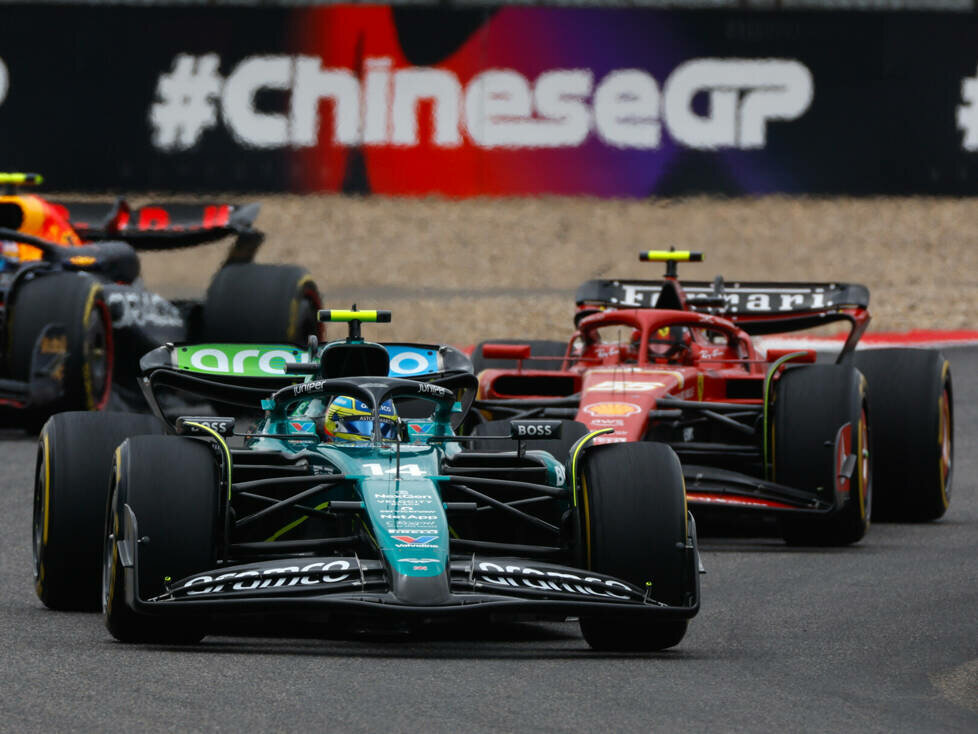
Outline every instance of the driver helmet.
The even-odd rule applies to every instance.
[[[672,325],[660,328],[650,334],[648,349],[650,358],[673,357],[682,346],[690,344],[692,340],[688,327]]]
[[[321,437],[324,441],[344,441],[351,442],[372,440],[374,425],[372,412],[366,403],[349,396],[336,396],[330,404],[321,423],[317,423]],[[394,438],[397,434],[398,417],[392,401],[388,400],[379,405],[378,415],[380,423],[380,438]]]

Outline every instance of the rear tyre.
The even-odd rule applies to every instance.
[[[67,341],[63,375],[63,396],[53,404],[32,408],[28,427],[36,431],[48,415],[65,410],[101,410],[107,403],[111,389],[113,365],[112,332],[111,317],[99,283],[87,275],[74,273],[55,273],[41,276],[25,283],[16,291],[10,328],[10,370],[14,379],[29,382],[35,345],[44,328],[51,324],[59,324],[64,327]]]
[[[871,475],[865,379],[856,368],[840,365],[813,365],[787,370],[777,384],[773,406],[772,448],[774,459],[773,476],[778,483],[811,492],[822,501],[839,504],[838,509],[829,515],[787,515],[778,520],[783,538],[791,545],[842,546],[858,542],[868,529],[871,509]],[[837,480],[850,454],[856,457],[851,480]]]
[[[651,582],[651,597],[673,606],[687,603],[688,573],[685,548],[688,536],[685,488],[679,459],[669,446],[657,443],[627,443],[605,445],[589,448],[583,462],[581,487],[586,563],[591,570],[619,578],[642,588]],[[629,616],[602,615],[582,617],[580,624],[584,638],[593,649],[612,651],[655,651],[675,646],[682,640],[688,625],[687,620],[651,620]]]
[[[932,521],[943,516],[949,506],[953,452],[953,409],[950,364],[940,352],[914,349],[886,349],[856,352],[853,363],[867,378],[869,407],[873,420],[871,451],[873,456],[874,518],[918,522]]]
[[[105,505],[115,448],[128,436],[163,433],[164,426],[153,416],[115,413],[68,412],[56,414],[43,427],[39,439],[35,476],[33,512],[33,574],[37,596],[49,608],[60,610],[97,611],[100,607],[100,577]]]
[[[482,371],[488,369],[516,369],[518,360],[500,359],[487,359],[482,356],[482,347],[486,344],[525,344],[531,347],[531,357],[563,358],[567,350],[567,342],[548,340],[497,339],[480,342],[475,348],[471,356],[474,374],[478,375]],[[553,359],[539,360],[531,359],[523,361],[523,368],[527,369],[556,371],[561,368],[561,359]]]
[[[568,458],[570,450],[576,441],[588,433],[588,427],[578,421],[561,420],[561,438],[554,440],[529,439],[523,442],[527,450],[540,450],[548,452],[559,460],[564,461]],[[473,436],[510,435],[510,420],[494,420],[477,425],[472,432]],[[497,440],[476,440],[469,444],[471,449],[477,451],[513,451],[516,443]]]
[[[206,632],[204,619],[137,614],[127,605],[123,566],[119,560],[119,543],[127,540],[131,548],[138,541],[137,577],[139,598],[146,600],[164,593],[167,583],[213,567],[216,561],[216,525],[218,514],[218,466],[211,448],[205,443],[173,436],[141,436],[127,440],[117,451],[110,496],[106,507],[102,583],[103,613],[108,631],[119,641],[131,643],[186,644],[199,642]],[[128,504],[136,517],[138,533],[141,540],[125,537],[124,507]]]
[[[321,303],[318,290],[307,270],[299,266],[246,263],[224,266],[215,276],[208,289],[203,311],[202,330],[202,341],[300,344],[305,346],[308,335],[322,336],[317,318]]]

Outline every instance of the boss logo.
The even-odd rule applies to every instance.
[[[187,416],[178,418],[176,422],[177,432],[186,435],[207,435],[211,430],[223,436],[229,436],[233,433],[235,422],[234,417],[200,417]]]
[[[560,439],[562,423],[558,420],[515,420],[510,422],[511,437],[515,439]]]

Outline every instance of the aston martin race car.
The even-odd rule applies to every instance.
[[[698,282],[679,284],[677,262],[702,260],[701,253],[652,251],[641,253],[640,260],[667,262],[663,280],[590,280],[577,289],[576,331],[568,342],[482,342],[472,356],[480,387],[474,415],[490,419],[473,432],[499,432],[512,419],[571,418],[593,429],[612,429],[594,443],[660,442],[671,446],[681,459],[689,504],[697,511],[757,510],[777,516],[783,538],[790,543],[844,545],[863,538],[873,506],[878,516],[923,522],[943,516],[950,496],[953,427],[950,363],[937,351],[906,349],[854,351],[869,322],[869,292],[863,285],[839,283]],[[842,321],[851,328],[835,363],[817,363],[815,350],[757,349],[751,337],[813,327]]]
[[[197,339],[302,343],[316,329],[315,314],[320,304],[316,286],[304,268],[287,265],[261,265],[250,262],[264,237],[253,225],[259,205],[161,204],[132,209],[123,199],[113,202],[56,202],[18,192],[14,186],[41,183],[37,174],[0,174],[0,183],[7,188],[0,199],[0,412],[20,424],[39,426],[47,416],[60,410],[103,409],[112,395],[128,408],[145,407],[136,384],[139,357],[159,344]],[[169,301],[142,286],[138,251],[190,247],[234,236],[230,252],[202,300]]]
[[[223,618],[239,615],[297,615],[330,620],[332,630],[347,622],[406,625],[458,620],[579,618],[584,637],[594,649],[656,650],[678,645],[699,605],[699,565],[694,521],[687,511],[678,457],[664,444],[593,445],[606,429],[587,431],[567,420],[514,421],[506,433],[468,437],[456,435],[477,387],[468,357],[450,346],[371,343],[360,337],[361,323],[389,320],[389,311],[320,311],[322,320],[350,323],[350,337],[298,353],[280,345],[167,345],[145,355],[141,383],[156,416],[68,413],[53,416],[41,433],[34,511],[35,582],[40,600],[55,609],[102,607],[109,632],[121,642],[197,642]],[[224,415],[171,415],[158,398],[167,389],[189,391],[227,409]],[[256,422],[245,424],[241,411],[260,414]]]

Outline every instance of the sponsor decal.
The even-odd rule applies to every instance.
[[[315,380],[297,384],[293,386],[293,394],[297,396],[316,392],[322,390],[325,384],[325,380]]]
[[[419,147],[422,128],[428,128],[431,146],[453,150],[468,143],[478,148],[577,148],[592,140],[613,149],[653,150],[663,145],[665,133],[679,146],[700,150],[765,148],[769,122],[795,120],[808,110],[815,92],[811,71],[794,59],[691,59],[679,65],[663,81],[642,69],[614,69],[599,78],[589,68],[550,68],[530,77],[514,69],[488,68],[463,81],[454,70],[432,66],[395,68],[392,56],[365,57],[362,76],[350,68],[326,66],[319,56],[284,54],[247,56],[222,76],[220,55],[213,53],[198,56],[180,53],[158,78],[155,99],[149,110],[153,146],[164,152],[186,151],[197,145],[205,132],[222,124],[242,147],[268,150],[313,148],[322,140],[339,147]],[[264,110],[258,101],[270,93],[285,96],[285,111]],[[694,99],[705,98],[705,115],[694,108]],[[332,115],[320,115],[323,101],[332,102]],[[422,105],[432,121],[419,125]]]
[[[651,382],[620,380],[606,380],[586,388],[585,392],[646,392],[666,387],[664,383],[651,381]]]
[[[439,372],[438,356],[435,350],[421,350],[413,348],[391,345],[386,347],[390,357],[389,375],[396,377],[414,376]]]
[[[313,422],[301,421],[290,421],[291,430],[297,433],[315,433],[315,425]]]
[[[435,427],[433,423],[408,423],[409,432],[413,435],[432,435]]]
[[[414,536],[402,535],[394,536],[390,536],[401,543],[408,545],[426,545],[430,544],[438,539],[438,535],[428,535]]]
[[[777,287],[745,286],[734,284],[726,284],[722,296],[726,304],[721,310],[764,313],[816,310],[833,305],[833,301],[827,297],[826,287],[799,287],[781,286]],[[649,308],[653,306],[661,290],[661,286],[653,284],[619,282],[620,295],[616,296],[620,305]],[[697,299],[713,298],[717,296],[712,287],[694,286],[683,287],[693,306]]]
[[[593,426],[612,427],[620,427],[625,425],[625,421],[623,419],[611,418],[594,418],[588,422]]]
[[[556,483],[557,486],[564,486],[566,479],[566,472],[565,468],[563,464],[557,463],[554,467]]]
[[[542,570],[527,566],[509,565],[504,566],[493,562],[482,561],[477,564],[476,579],[481,583],[510,588],[524,587],[541,590],[607,598],[630,599],[629,593],[616,593],[616,591],[629,591],[630,587],[624,583],[613,579],[601,578],[551,570]],[[497,574],[521,574],[524,578],[514,578]]]
[[[232,417],[210,417],[180,416],[175,423],[179,434],[206,434],[208,428],[224,436],[228,436],[232,435],[236,420]],[[199,428],[203,426],[206,428]]]
[[[429,394],[444,398],[452,397],[452,391],[440,386],[429,383],[419,382],[417,385],[419,394]]]
[[[627,437],[619,437],[611,435],[603,435],[595,438],[591,441],[595,444],[602,444],[623,443],[627,441]]]
[[[113,318],[113,328],[142,327],[148,325],[158,327],[180,327],[184,323],[178,308],[157,294],[138,291],[114,291],[107,294],[106,301],[112,313],[119,315]]]
[[[421,478],[429,474],[417,464],[403,463],[400,466],[400,476],[405,476],[416,479]],[[367,462],[362,465],[364,468],[369,470],[372,476],[379,477],[386,475],[393,475],[398,473],[398,468],[394,466],[388,469],[384,470],[380,464],[375,462]]]
[[[353,578],[352,574],[341,572],[350,570],[350,562],[341,558],[330,562],[316,562],[301,566],[287,566],[279,568],[264,568],[225,573],[216,576],[202,575],[190,579],[176,591],[185,591],[189,595],[197,595],[215,593],[225,590],[230,591],[241,591],[271,588],[339,583]]]
[[[41,354],[64,354],[68,351],[66,334],[58,336],[45,336],[41,338],[40,351]]]
[[[602,402],[585,406],[584,411],[592,416],[630,416],[642,412],[642,408],[634,403],[618,402]]]
[[[555,439],[560,437],[562,423],[558,420],[514,420],[510,422],[511,430],[511,436],[518,439],[531,438],[540,438],[544,439],[551,438]]]
[[[246,345],[209,344],[205,345],[179,347],[176,351],[177,367],[182,369],[217,374],[239,375],[248,377],[281,376],[286,374],[285,364],[299,362],[299,351],[294,348],[286,346],[267,346],[259,347]],[[312,383],[303,383],[294,387],[304,387]]]

